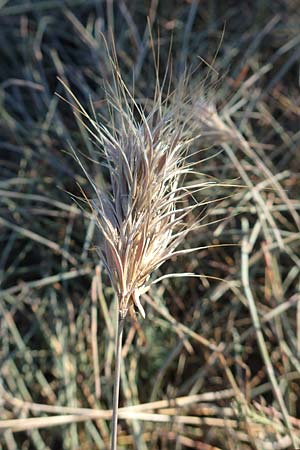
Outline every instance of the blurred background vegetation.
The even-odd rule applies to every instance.
[[[78,184],[89,194],[89,187],[83,173],[70,154],[71,147],[79,151],[97,182],[102,184],[106,174],[97,163],[99,155],[82,124],[74,117],[71,107],[56,94],[69,98],[58,77],[62,78],[86,108],[106,116],[103,80],[110,81],[112,74],[104,44],[113,38],[122,74],[142,105],[153,95],[155,76],[150,38],[150,29],[156,50],[159,46],[161,78],[171,52],[173,88],[187,66],[193,71],[194,95],[213,101],[223,122],[232,129],[239,129],[241,143],[205,134],[203,148],[210,139],[207,155],[215,157],[198,165],[199,172],[245,188],[220,188],[208,198],[219,198],[200,231],[191,235],[185,245],[236,244],[228,247],[214,247],[167,262],[160,274],[191,271],[220,279],[169,278],[156,285],[144,299],[147,318],[127,321],[122,364],[120,406],[126,407],[119,425],[119,448],[145,450],[292,449],[300,446],[300,234],[300,117],[300,5],[298,0],[173,0],[105,0],[0,0],[0,164],[0,280],[0,449],[73,449],[109,449],[110,420],[106,413],[112,406],[114,332],[116,309],[114,295],[94,249],[98,237],[90,213],[69,195],[82,197]],[[129,406],[143,404],[139,409]]]

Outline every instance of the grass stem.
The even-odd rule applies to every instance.
[[[115,370],[114,381],[113,404],[112,423],[111,450],[117,450],[117,436],[118,414],[119,397],[120,377],[121,356],[122,346],[122,341],[124,325],[125,318],[123,314],[119,313],[118,316],[117,332],[116,345]]]
[[[250,286],[249,267],[249,254],[251,249],[248,240],[247,235],[249,228],[249,224],[247,220],[243,218],[242,223],[242,228],[244,232],[244,237],[242,245],[242,255],[241,276],[245,295],[247,299],[250,313],[256,333],[258,345],[260,350],[263,361],[265,365],[274,394],[278,402],[289,435],[294,448],[298,448],[298,444],[294,435],[294,431],[290,421],[289,414],[284,401],[275,373],[266,343],[264,337],[262,328],[256,306],[254,297]]]

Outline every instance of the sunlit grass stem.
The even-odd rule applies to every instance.
[[[114,381],[113,404],[112,423],[111,446],[111,450],[117,450],[117,437],[118,415],[119,396],[120,380],[121,354],[122,350],[122,342],[124,326],[125,318],[121,313],[118,313],[117,328],[116,340],[115,365]]]

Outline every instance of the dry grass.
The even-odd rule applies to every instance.
[[[108,169],[109,185],[100,189],[81,161],[75,149],[74,156],[82,169],[94,192],[95,198],[89,201],[84,194],[96,222],[99,234],[99,242],[96,248],[102,262],[108,274],[118,300],[118,320],[116,345],[112,433],[112,450],[117,449],[117,434],[120,370],[124,322],[129,310],[131,317],[135,320],[135,307],[144,320],[146,316],[140,299],[151,287],[150,277],[161,265],[175,256],[198,251],[199,247],[180,250],[176,249],[192,231],[200,230],[200,221],[193,217],[193,211],[213,203],[213,198],[192,204],[190,200],[213,185],[217,187],[217,183],[212,181],[192,182],[183,183],[193,174],[200,175],[192,169],[197,163],[190,162],[191,157],[197,158],[204,149],[200,147],[190,155],[189,148],[197,139],[199,143],[203,133],[195,135],[193,100],[185,94],[185,88],[190,79],[186,76],[174,92],[164,95],[163,87],[167,78],[168,69],[161,89],[159,77],[159,62],[155,62],[157,82],[151,110],[142,109],[136,102],[122,78],[117,62],[108,56],[112,66],[113,84],[107,87],[107,103],[110,113],[106,124],[97,121],[97,116],[93,119],[70,90],[67,85],[63,83],[74,103],[73,107],[75,115],[87,130],[102,153],[103,167]],[[159,280],[173,276],[198,277],[193,273],[160,276]],[[94,360],[98,360],[98,351],[94,351]]]
[[[136,102],[123,80],[116,64],[111,59],[114,75],[114,87],[107,87],[107,103],[110,114],[105,124],[90,116],[73,94],[66,88],[74,102],[74,111],[79,120],[86,119],[87,125],[82,121],[93,139],[103,158],[102,169],[107,168],[109,181],[104,188],[100,188],[85,167],[75,149],[74,155],[91,186],[95,198],[89,199],[83,194],[95,219],[99,234],[96,249],[109,277],[119,302],[119,312],[122,318],[126,317],[129,310],[134,318],[134,306],[145,319],[145,313],[139,297],[147,292],[151,286],[150,275],[164,263],[173,257],[199,250],[198,248],[176,250],[191,231],[199,230],[201,221],[192,215],[196,209],[198,214],[214,201],[213,197],[200,201],[195,200],[200,194],[204,198],[206,189],[218,188],[219,183],[194,171],[204,149],[199,144],[203,133],[195,134],[196,131],[192,101],[185,93],[184,89],[188,81],[187,76],[175,91],[165,96],[158,83],[154,98],[149,100],[153,107],[142,109]],[[197,151],[190,150],[198,140]],[[192,272],[184,276],[195,276]],[[199,182],[200,175],[203,180]]]
[[[151,5],[73,0],[66,4],[50,0],[30,3],[8,2],[0,8],[1,64],[1,134],[2,164],[0,184],[1,248],[0,260],[1,280],[1,396],[0,449],[109,449],[114,359],[115,314],[118,302],[114,292],[127,293],[124,310],[135,302],[146,319],[127,320],[122,350],[119,449],[292,449],[300,446],[300,397],[299,208],[299,91],[297,62],[299,58],[299,17],[293,1],[260,2],[249,10],[234,3],[193,2],[151,2]],[[157,86],[157,73],[161,87],[165,68],[154,69],[149,30],[150,26],[155,46],[159,21],[160,61],[169,61],[170,35],[173,31],[171,85],[162,93]],[[114,28],[117,55],[123,80],[114,85],[114,75],[100,33],[104,32],[109,42],[108,25]],[[217,199],[207,217],[204,209],[200,227],[185,236],[191,222],[197,218],[195,205]],[[153,219],[147,226],[153,239],[143,246],[143,234],[137,233],[138,212]],[[194,70],[193,83],[174,96],[186,64]],[[71,91],[85,109],[73,117],[70,106],[54,95],[55,91],[72,103]],[[77,206],[71,197],[82,197],[81,186],[94,211]],[[110,277],[92,249],[95,244],[101,247]],[[75,149],[91,181],[67,151],[68,146]],[[189,221],[176,224],[174,208],[180,206]],[[146,276],[170,255],[170,259],[146,282]],[[159,184],[166,172],[167,160],[171,169],[166,187]],[[150,190],[151,180],[171,203]],[[178,250],[173,247],[175,234],[185,238]],[[120,162],[115,160],[115,150],[121,147],[124,153]],[[173,278],[176,273],[196,274],[200,277]],[[136,262],[132,265],[125,249],[131,247]],[[213,66],[213,70],[199,63],[198,55]],[[140,170],[148,184],[148,190],[139,182]],[[188,168],[183,184],[175,177]],[[135,295],[151,284],[139,302]],[[156,235],[164,237],[155,251]],[[135,203],[130,192],[141,193]],[[130,153],[137,163],[128,166]],[[134,85],[130,95],[124,87]],[[199,88],[208,71],[209,79]],[[160,141],[155,136],[155,130],[160,130]],[[110,166],[102,168],[106,157]],[[59,75],[66,87],[56,80]],[[91,140],[87,125],[94,134]],[[221,47],[214,63],[215,51]]]

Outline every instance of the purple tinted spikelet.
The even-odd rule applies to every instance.
[[[107,97],[111,118],[109,125],[105,126],[91,118],[75,98],[76,108],[87,121],[89,130],[94,139],[101,147],[106,166],[109,172],[109,185],[104,189],[99,189],[83,167],[94,189],[96,196],[91,204],[100,235],[98,249],[100,257],[109,275],[113,287],[119,299],[119,312],[123,318],[134,304],[144,318],[145,313],[140,301],[140,295],[148,289],[147,282],[152,272],[172,256],[189,231],[196,226],[196,222],[188,218],[189,212],[199,205],[195,201],[191,206],[187,199],[210,183],[206,181],[190,185],[183,183],[187,175],[192,170],[187,158],[187,151],[192,140],[189,117],[183,117],[187,101],[181,93],[182,86],[162,101],[160,89],[156,94],[151,107],[147,114],[135,102],[118,73],[116,79],[115,86],[108,91]],[[134,110],[138,118],[134,118]],[[175,252],[179,254],[185,250]]]

